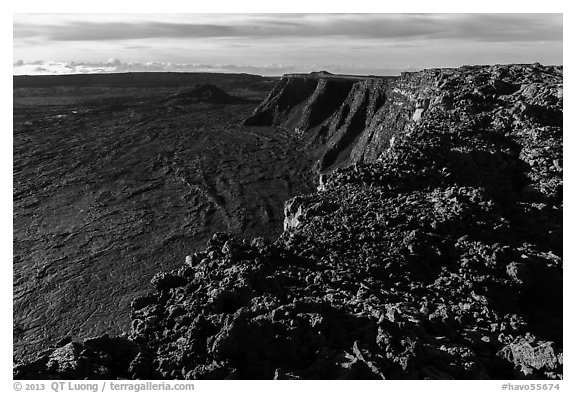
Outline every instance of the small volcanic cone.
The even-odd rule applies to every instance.
[[[219,88],[211,84],[200,84],[191,89],[184,90],[167,98],[164,102],[176,105],[188,105],[199,102],[217,104],[233,104],[243,102],[245,101],[241,98],[232,96]]]

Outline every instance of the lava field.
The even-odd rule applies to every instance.
[[[230,99],[204,85],[166,94],[153,105],[124,104],[119,113],[110,109],[59,118],[64,109],[40,106],[15,108],[15,285],[15,346],[21,340],[22,353],[17,352],[13,376],[18,379],[519,379],[559,379],[563,378],[562,167],[563,67],[532,65],[467,66],[455,69],[431,69],[393,77],[341,77],[324,73],[286,75],[278,81],[253,80],[240,87],[220,87]],[[122,319],[108,318],[109,309],[121,314],[128,303],[128,315]],[[270,214],[258,213],[263,201],[270,201]],[[235,193],[242,179],[250,180],[243,193]],[[223,104],[201,102],[204,97],[227,101]],[[209,119],[216,128],[198,131]],[[90,329],[78,313],[89,313]]]

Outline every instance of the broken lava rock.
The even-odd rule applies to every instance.
[[[392,78],[341,78],[323,73],[283,78],[246,123],[271,124],[298,129],[325,147],[323,168],[344,164],[323,174],[319,193],[292,198],[285,206],[285,232],[275,241],[242,241],[223,233],[215,234],[204,251],[194,253],[179,269],[153,277],[154,292],[132,301],[132,326],[128,337],[88,339],[81,343],[65,341],[39,355],[38,361],[15,366],[14,378],[317,379],[562,379],[562,67],[535,65],[483,66],[428,70]]]

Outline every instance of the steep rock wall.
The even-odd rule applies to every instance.
[[[271,92],[267,98],[244,123],[248,125],[272,125],[291,130],[297,135],[305,137],[318,152],[318,169],[327,170],[357,162],[374,161],[389,147],[390,141],[395,134],[404,132],[421,119],[430,105],[438,104],[437,90],[439,69],[415,73],[404,73],[399,77],[354,77],[321,74],[300,75],[286,75]]]
[[[370,162],[375,160],[390,147],[390,142],[395,135],[411,131],[416,123],[420,121],[430,107],[441,104],[441,100],[439,96],[437,79],[440,74],[440,70],[428,70],[423,72],[413,73],[403,73],[400,77],[393,80],[386,88],[386,100],[382,106],[370,119],[369,123],[362,133],[357,143],[353,146],[349,162]]]
[[[294,76],[288,76],[282,78],[278,84],[273,88],[266,100],[259,105],[251,116],[244,121],[244,125],[279,126],[296,130],[303,128],[309,128],[310,124],[314,124],[319,122],[336,110],[342,99],[340,98],[348,93],[353,83],[352,81],[335,79]]]

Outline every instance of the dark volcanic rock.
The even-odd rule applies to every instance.
[[[375,160],[389,144],[395,134],[404,132],[417,122],[430,105],[431,99],[437,95],[436,76],[439,71],[431,70],[418,73],[405,73],[401,78],[387,77],[361,77],[339,76],[321,72],[308,75],[297,74],[285,76],[264,101],[244,123],[248,125],[274,125],[291,130],[298,135],[303,135],[317,150],[320,170],[343,166],[350,163]]]
[[[325,142],[336,157],[325,162],[328,166],[340,161],[347,148],[354,164],[322,176],[318,193],[291,198],[285,205],[285,231],[274,243],[258,239],[250,243],[219,233],[210,240],[206,250],[190,256],[189,263],[162,277],[155,292],[133,303],[130,342],[154,360],[148,378],[338,379],[467,379],[562,378],[562,128],[557,115],[562,112],[562,69],[535,64],[434,70],[405,75],[393,80],[352,81],[348,95],[322,123],[335,132]],[[284,78],[249,122],[293,125],[302,120],[295,113],[310,113],[331,81],[324,74],[307,78]],[[17,367],[17,372],[46,372],[51,357],[78,358],[73,342],[42,356],[40,361]],[[104,355],[92,356],[95,373],[106,373]],[[70,367],[64,362],[63,366],[49,369],[62,376]],[[94,348],[115,359],[103,344]]]
[[[258,236],[274,239],[282,232],[283,206],[286,199],[314,189],[312,161],[300,141],[269,127],[246,127],[238,125],[267,93],[252,89],[252,83],[277,81],[271,78],[221,74],[135,74],[14,77],[13,268],[13,332],[14,356],[30,361],[42,349],[68,335],[77,338],[121,334],[130,323],[131,301],[153,289],[149,282],[158,271],[169,271],[182,264],[191,251],[202,249],[214,231],[225,231],[249,237]],[[199,101],[189,105],[177,105],[177,100],[205,92],[226,91],[231,96],[244,98],[244,102],[227,105]],[[206,85],[218,86],[219,90],[198,88]],[[37,81],[39,88],[27,87],[31,81]],[[165,99],[174,95],[182,97],[163,103]]]
[[[55,349],[47,350],[33,362],[26,364],[16,364],[14,368],[14,379],[105,379],[128,378],[133,379],[153,377],[156,373],[152,366],[152,356],[142,351],[138,345],[123,337],[110,337],[104,334],[103,336],[86,339],[83,343],[73,342],[61,344]]]
[[[201,102],[216,104],[232,104],[246,102],[246,100],[241,98],[232,96],[214,85],[208,84],[204,84],[200,85],[196,85],[196,87],[192,89],[182,91],[169,97],[164,102],[174,105],[186,105]]]
[[[273,89],[266,100],[256,108],[253,115],[244,120],[244,125],[274,125],[294,129],[298,132],[303,131],[318,124],[338,109],[352,87],[354,81],[324,78],[320,75],[316,78],[297,76],[284,77]]]

